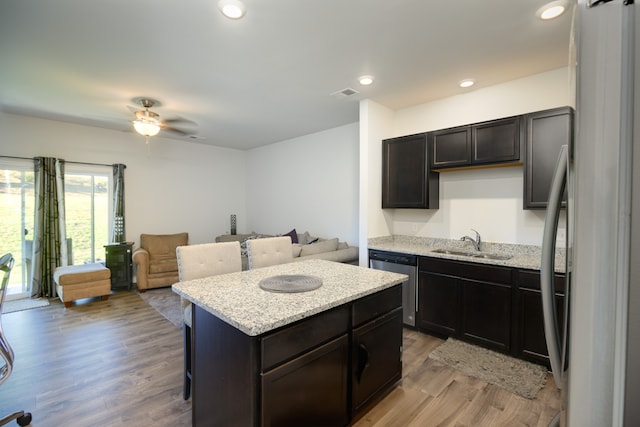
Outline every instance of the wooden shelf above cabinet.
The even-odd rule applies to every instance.
[[[513,167],[522,166],[525,164],[519,160],[518,162],[506,163],[477,165],[460,167],[439,169],[432,169],[433,172],[444,173],[448,172],[463,171],[482,169],[491,169],[498,168]]]

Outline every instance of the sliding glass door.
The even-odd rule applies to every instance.
[[[31,272],[32,242],[35,198],[34,189],[34,182],[33,161],[13,159],[0,159],[0,252],[4,254],[9,252],[13,254],[15,261],[7,291],[7,300],[27,297]]]

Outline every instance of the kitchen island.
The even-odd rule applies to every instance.
[[[408,276],[322,260],[310,260],[177,283],[173,285],[173,291],[193,303],[192,408],[194,426],[229,425],[254,426],[302,425],[340,426],[348,424],[373,402],[386,393],[401,377],[402,316],[400,283]],[[318,278],[323,282],[319,288],[307,292],[293,293],[270,292],[259,287],[262,280],[281,275],[300,275]]]

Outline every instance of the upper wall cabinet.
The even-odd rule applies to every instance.
[[[432,157],[431,168],[437,170],[456,168],[485,167],[496,165],[519,163],[523,138],[522,129],[522,116],[518,116],[464,126],[435,131],[428,134]]]
[[[383,140],[382,145],[383,150],[382,157],[382,208],[403,208],[426,209],[437,209],[439,201],[439,178],[438,174],[430,170],[429,165],[426,133],[406,136]]]
[[[543,209],[547,207],[550,187],[561,146],[573,144],[573,109],[569,107],[563,107],[533,113],[525,115],[526,139],[526,157],[524,175],[524,191],[523,204],[524,209]]]

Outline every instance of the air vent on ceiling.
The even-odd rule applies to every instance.
[[[344,98],[352,96],[359,93],[359,92],[354,89],[350,88],[346,88],[335,92],[330,95],[337,98]]]

